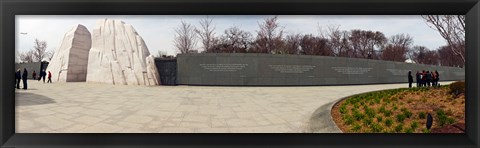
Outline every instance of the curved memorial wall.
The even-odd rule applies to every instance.
[[[205,53],[203,54],[181,54],[177,55],[177,84],[184,85],[225,85],[240,86],[244,85],[253,86],[289,86],[296,85],[300,86],[305,85],[338,85],[361,84],[400,83],[406,83],[407,79],[408,71],[412,71],[412,75],[415,82],[415,74],[417,70],[438,71],[440,75],[440,81],[451,80],[465,80],[465,70],[462,68],[438,66],[375,60],[351,58],[301,55],[258,54],[250,53]]]

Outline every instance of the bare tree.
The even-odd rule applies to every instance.
[[[451,49],[454,56],[459,56],[462,61],[464,66],[465,62],[465,15],[422,15],[423,18],[427,23],[429,27],[438,31],[443,38],[447,41],[448,45],[447,47]]]
[[[215,36],[214,29],[215,31],[215,26],[212,25],[213,18],[209,18],[207,15],[207,18],[202,19],[199,21],[200,27],[200,29],[195,29],[195,31],[200,38],[203,45],[203,48],[205,52],[212,52],[211,49],[211,48],[215,42]]]
[[[436,50],[430,50],[427,48],[423,46],[415,46],[411,49],[415,51],[413,55],[413,59],[412,60],[416,63],[421,64],[438,65],[439,63],[439,55]]]
[[[300,50],[300,44],[302,37],[300,34],[291,34],[286,36],[284,46],[282,47],[280,52],[283,54],[299,54]]]
[[[48,51],[47,50],[45,57],[46,55],[47,60],[50,61],[51,61],[55,53],[55,49],[52,50]]]
[[[34,62],[41,62],[47,55],[46,51],[47,47],[47,45],[46,41],[42,41],[38,39],[35,39],[34,44],[33,50],[34,56]]]
[[[405,61],[407,57],[407,53],[410,47],[413,42],[413,38],[408,35],[402,34],[398,34],[393,36],[389,39],[389,41],[387,45],[384,49],[382,53],[382,59],[385,60],[392,61],[403,62]]]
[[[275,51],[282,45],[278,45],[281,43],[283,36],[283,29],[279,24],[277,21],[278,17],[277,16],[269,18],[266,18],[263,23],[259,24],[260,31],[257,31],[257,38],[255,42],[256,50],[259,50],[256,52],[265,53],[276,53],[279,51]]]
[[[235,26],[229,28],[225,30],[224,35],[222,35],[218,42],[212,47],[212,51],[218,52],[235,53],[244,53],[248,52],[249,49],[252,42],[252,37],[251,33],[242,30]]]
[[[30,51],[23,52],[19,55],[19,59],[21,63],[29,63],[34,62],[35,58],[34,51],[32,50],[28,50]]]
[[[189,53],[194,50],[195,47],[197,43],[196,35],[194,26],[191,25],[183,21],[181,21],[181,24],[178,29],[177,27],[175,30],[176,33],[174,37],[174,45],[177,50],[181,53],[183,54],[185,53]]]
[[[324,29],[318,29],[322,31],[320,34],[325,38],[328,38],[329,40],[329,45],[333,52],[333,55],[336,56],[343,57],[347,57],[348,55],[348,42],[349,32],[347,31],[343,31],[339,30],[339,25],[330,25],[324,32]]]
[[[449,48],[447,44],[447,46],[443,46],[441,47],[437,50],[439,55],[440,63],[443,66],[459,67],[463,67],[464,65],[463,61],[462,61],[461,57],[457,56],[451,56],[454,55],[454,54],[450,47]]]
[[[313,55],[332,56],[333,54],[328,44],[328,40],[324,38],[318,37],[316,37],[310,34],[311,35],[304,35],[301,40],[300,43],[302,53],[308,55]]]
[[[382,48],[387,40],[383,33],[379,32],[380,31],[372,32],[374,31],[356,30],[351,30],[349,35],[349,41],[350,49],[351,53],[349,53],[349,57],[362,58],[368,58],[375,59],[377,58],[375,53],[378,53],[374,50]]]

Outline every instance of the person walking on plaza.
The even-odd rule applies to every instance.
[[[20,85],[21,75],[21,71],[22,70],[18,69],[15,74],[15,77],[16,81],[15,79],[16,84],[16,88],[19,89],[20,89]]]
[[[25,67],[24,70],[24,71],[22,75],[23,85],[23,89],[27,89],[27,83],[28,73]]]
[[[50,71],[48,71],[48,79],[47,83],[52,83],[51,78],[52,76]]]
[[[33,71],[32,76],[35,81],[36,79],[36,73],[37,72]]]
[[[46,73],[44,69],[41,73],[41,77],[43,78],[43,83],[45,83],[45,81]]]
[[[408,74],[408,78],[409,88],[413,87],[412,86],[413,80],[413,76],[411,75],[411,71],[409,71]]]

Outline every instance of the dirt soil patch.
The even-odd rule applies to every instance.
[[[450,91],[448,86],[424,88],[405,88],[373,92],[352,96],[336,103],[332,109],[332,116],[337,126],[345,133],[463,133],[465,129],[465,94],[453,95]],[[428,113],[433,116],[433,123],[430,130],[427,129],[426,125]]]

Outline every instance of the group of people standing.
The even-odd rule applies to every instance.
[[[15,73],[15,88],[20,89],[20,82],[22,79],[23,83],[23,89],[27,89],[28,83],[27,85],[28,72],[26,68],[25,67],[22,74],[21,69],[17,69],[17,70]],[[45,78],[47,75],[47,74],[44,69],[40,73],[40,75],[37,79],[37,73],[34,71],[33,70],[32,76],[34,80],[38,80],[39,82],[43,77],[43,83],[45,83]],[[50,71],[48,71],[48,79],[47,83],[52,83],[51,78],[52,75]]]
[[[438,71],[427,71],[423,70],[422,72],[418,71],[417,70],[416,77],[416,81],[417,87],[426,87],[435,86],[439,86],[440,75],[439,75]],[[409,88],[413,87],[412,86],[413,80],[413,76],[411,75],[411,71],[409,71],[408,78],[409,84]]]

